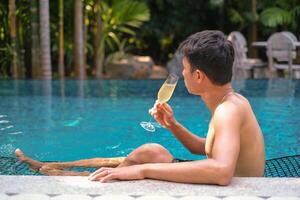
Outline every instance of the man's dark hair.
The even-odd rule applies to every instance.
[[[220,31],[214,30],[208,30],[206,31],[198,32],[190,36],[185,40],[181,43],[178,49],[181,54],[188,59],[191,66],[191,73],[197,69],[203,71],[212,82],[217,85],[223,85],[231,81],[232,75],[232,67],[234,59],[234,50],[231,42],[227,40],[226,36]]]

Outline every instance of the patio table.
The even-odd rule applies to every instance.
[[[252,41],[251,46],[256,47],[266,47],[267,45],[267,41],[255,41],[257,42],[253,42]],[[294,42],[294,43],[296,47],[296,48],[300,48],[300,42]]]

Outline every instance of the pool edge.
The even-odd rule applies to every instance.
[[[91,182],[85,177],[55,176],[20,176],[2,175],[0,178],[0,194],[8,196],[8,198],[15,195],[35,194],[36,195],[45,195],[51,199],[53,196],[64,195],[73,195],[86,196],[91,199],[101,196],[120,195],[126,197],[137,199],[142,199],[147,196],[158,196],[178,199],[187,196],[196,196],[194,197],[207,196],[214,197],[217,199],[221,199],[225,197],[240,196],[247,196],[256,197],[259,199],[268,199],[275,196],[282,197],[297,197],[300,199],[300,178],[242,178],[234,177],[230,185],[225,187],[212,185],[188,184],[173,183],[169,182],[152,180],[130,181],[126,181],[107,183]]]

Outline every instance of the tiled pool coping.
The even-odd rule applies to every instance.
[[[211,185],[187,184],[183,184],[152,180],[132,181],[125,181],[109,183],[90,182],[86,177],[52,176],[53,177],[43,176],[6,176],[4,175],[0,177],[0,199],[49,199],[53,200],[64,199],[94,199],[135,199],[139,200],[154,199],[202,199],[205,195],[207,200],[212,199],[242,199],[272,199],[277,200],[273,197],[279,197],[279,199],[287,199],[288,196],[292,199],[300,199],[300,178],[234,178],[229,186],[224,187]],[[113,195],[120,195],[118,196],[111,196]]]

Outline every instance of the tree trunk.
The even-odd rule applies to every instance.
[[[97,0],[95,4],[94,11],[96,16],[95,33],[95,40],[94,49],[95,47],[94,54],[94,62],[95,74],[96,78],[102,78],[103,76],[103,64],[104,56],[103,45],[101,45],[102,41],[102,34],[101,36],[102,30],[102,26],[100,6],[100,0]]]
[[[248,46],[251,47],[251,43],[257,41],[257,25],[256,21],[252,23],[251,23],[249,31],[249,33]],[[256,14],[257,10],[256,9],[256,0],[251,0],[251,12],[254,14]],[[249,48],[249,54],[251,57],[255,57],[256,59],[257,55],[257,49],[253,48]]]
[[[78,79],[85,79],[86,77],[85,67],[84,58],[83,36],[83,19],[82,4],[81,0],[75,0],[74,25],[75,30],[74,31],[75,35],[74,36],[75,40],[74,49],[74,58],[75,74]]]
[[[85,8],[86,6],[84,3],[83,8],[84,8],[83,11],[83,62],[85,67],[86,67],[86,63],[87,57],[86,59],[87,51],[87,47],[86,49],[87,41],[88,27],[86,23],[89,19],[88,20],[88,15]],[[87,69],[85,68],[84,67],[85,71],[86,77],[88,76],[87,73]]]
[[[64,79],[65,75],[64,58],[64,13],[63,15],[64,7],[64,2],[63,0],[59,0],[59,56],[58,60],[59,74],[60,79]]]
[[[39,15],[40,13],[40,29],[41,49],[41,78],[47,80],[53,79],[52,78],[51,60],[50,47],[50,38],[49,19],[49,1],[47,0],[39,0],[39,4],[40,10]]]
[[[9,0],[9,16],[10,34],[11,39],[12,57],[12,64],[11,62],[12,75],[14,79],[18,79],[19,78],[18,73],[18,56],[17,49],[16,30],[16,9],[15,0]]]
[[[39,44],[38,23],[38,5],[37,0],[31,0],[31,67],[31,74],[33,79],[36,79],[40,77],[40,63]]]

